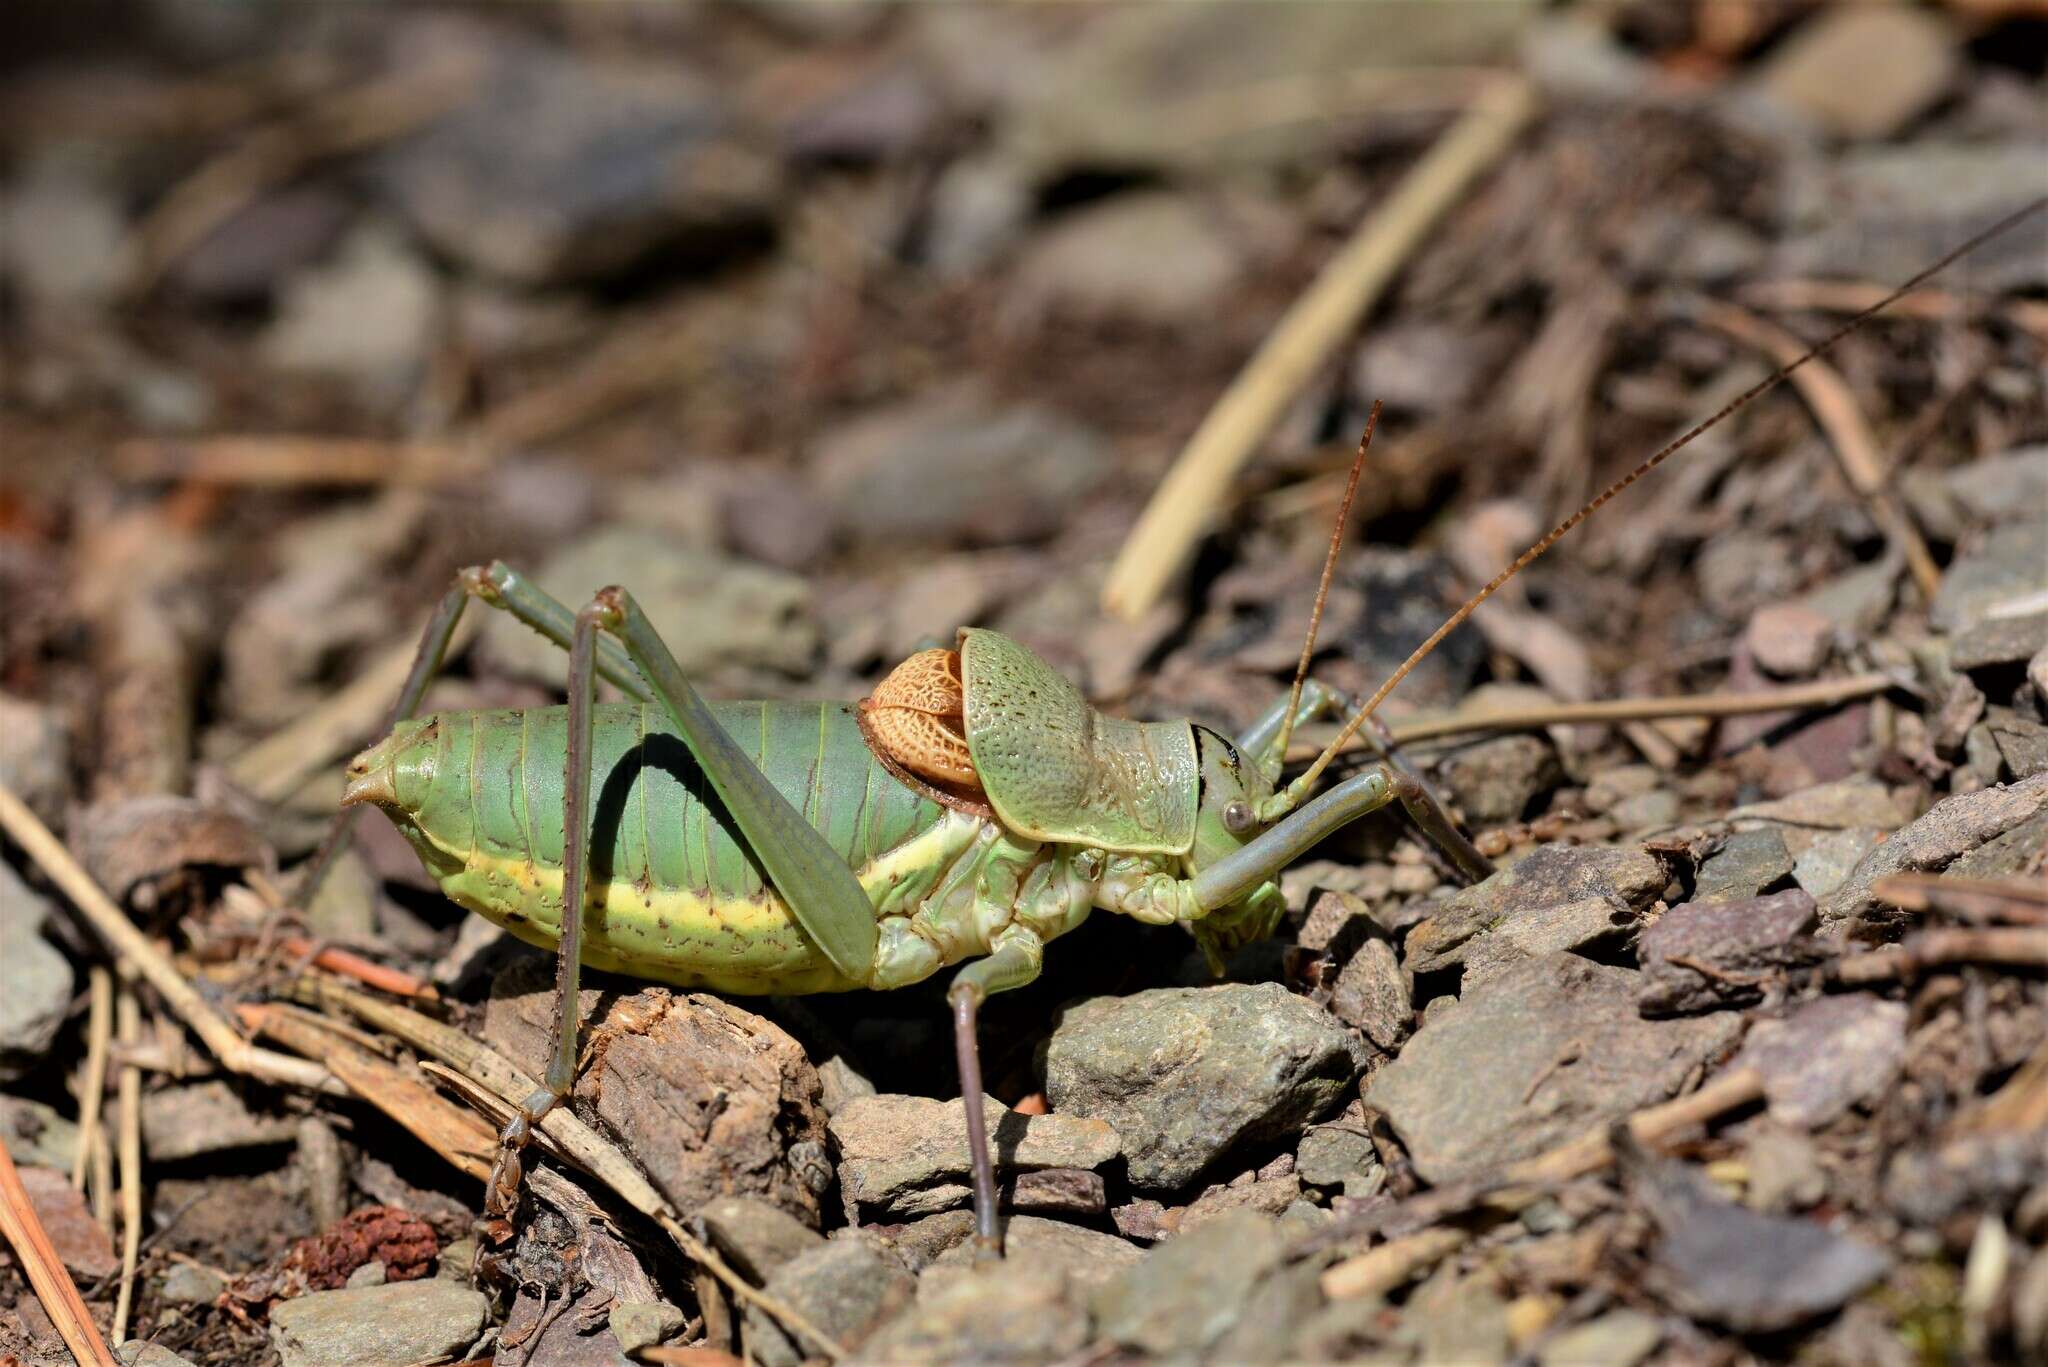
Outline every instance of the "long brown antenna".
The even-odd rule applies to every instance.
[[[1373,404],[1347,480],[1335,521],[1296,672],[1293,679],[1275,753],[1284,756],[1294,728],[1301,698],[1345,530],[1366,457],[1383,404],[1376,400]]]
[[[1870,306],[1847,320],[1805,353],[1751,387],[1661,449],[1546,534],[1465,603],[1398,667],[1351,719],[1305,773],[1285,790],[1290,797],[1308,792],[1325,768],[1401,680],[1503,585],[1594,512],[1686,445],[1780,383],[1880,312],[1958,260],[2048,205],[2048,196],[2040,197],[1968,239]]]

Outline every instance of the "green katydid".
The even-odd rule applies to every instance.
[[[612,586],[575,614],[502,564],[463,572],[430,620],[386,737],[350,763],[343,812],[301,888],[314,885],[361,804],[384,809],[453,900],[559,955],[559,1032],[545,1081],[504,1131],[486,1209],[506,1210],[533,1125],[571,1090],[577,1061],[579,965],[736,994],[899,988],[963,961],[949,989],[963,1096],[982,1095],[974,1018],[983,999],[1037,977],[1045,945],[1099,908],[1190,930],[1211,959],[1275,929],[1283,912],[1279,872],[1330,833],[1396,800],[1465,875],[1482,877],[1490,868],[1413,775],[1387,759],[1314,794],[1325,767],[1407,672],[1499,587],[1619,491],[2037,203],[1965,244],[1659,451],[1539,541],[1465,604],[1359,708],[1305,678],[1307,648],[1292,691],[1235,741],[1187,721],[1140,723],[1102,716],[1063,677],[1021,645],[991,630],[962,630],[956,647],[907,659],[864,703],[703,702],[629,594]],[[470,597],[505,610],[570,652],[568,706],[412,717]],[[977,1237],[984,1250],[999,1250],[995,1182],[981,1106],[966,1106]],[[1344,707],[1352,713],[1337,737],[1297,780],[1279,786],[1288,740],[1295,728]],[[601,674],[629,700],[598,707],[592,693]],[[565,889],[585,913],[564,919]]]

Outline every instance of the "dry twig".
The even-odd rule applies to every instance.
[[[413,485],[444,487],[476,476],[483,463],[461,444],[332,437],[297,434],[246,434],[192,439],[137,437],[121,441],[114,450],[114,471],[121,478],[134,481],[179,480],[263,487],[291,487]]]
[[[1855,986],[1908,979],[1937,966],[1962,963],[1991,964],[2048,969],[2048,929],[2025,927],[1974,927],[1931,930],[1913,934],[1900,943],[1838,959],[1827,966],[1826,979],[1834,985]]]
[[[1887,876],[1874,882],[1873,896],[1905,911],[1947,913],[1970,921],[2040,926],[2048,926],[2048,888],[2037,882],[1966,879],[1930,874],[1908,873]]]
[[[98,1131],[102,1109],[113,1033],[114,999],[111,975],[103,965],[93,965],[88,974],[89,1007],[87,1031],[87,1054],[79,1088],[80,1117],[71,1178],[74,1188],[84,1189],[88,1167],[88,1156]]]
[[[1299,298],[1190,438],[1125,542],[1104,586],[1102,600],[1106,612],[1133,621],[1148,611],[1183,564],[1247,459],[1293,397],[1372,305],[1427,231],[1505,150],[1537,110],[1536,93],[1519,78],[1503,77],[1489,84]]]
[[[124,1062],[117,1083],[117,1115],[122,1244],[119,1288],[112,1324],[112,1335],[116,1342],[126,1340],[142,1231],[141,1118],[141,1071]],[[133,984],[123,976],[116,999],[117,1033],[124,1044],[138,1041],[141,1031],[141,1015]]]
[[[35,1294],[76,1361],[100,1367],[114,1367],[115,1361],[92,1320],[85,1304],[34,1209],[11,1156],[0,1145],[0,1232],[14,1251]]]
[[[303,1060],[253,1046],[213,1009],[161,951],[98,886],[57,839],[11,790],[0,784],[0,827],[38,864],[109,947],[117,962],[148,982],[229,1071],[287,1085],[328,1091],[339,1086],[323,1068]]]

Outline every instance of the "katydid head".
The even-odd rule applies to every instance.
[[[1273,795],[1272,784],[1256,764],[1229,739],[1200,725],[1193,727],[1200,763],[1199,797],[1193,841],[1187,856],[1189,876],[1237,851],[1267,828],[1257,812]],[[1240,901],[1189,924],[1212,968],[1220,972],[1226,956],[1247,944],[1274,934],[1286,907],[1276,882],[1265,882]]]

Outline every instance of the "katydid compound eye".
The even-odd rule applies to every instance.
[[[1251,807],[1243,801],[1233,801],[1225,807],[1223,814],[1223,823],[1227,831],[1234,835],[1242,835],[1247,833],[1254,827],[1255,819]]]

